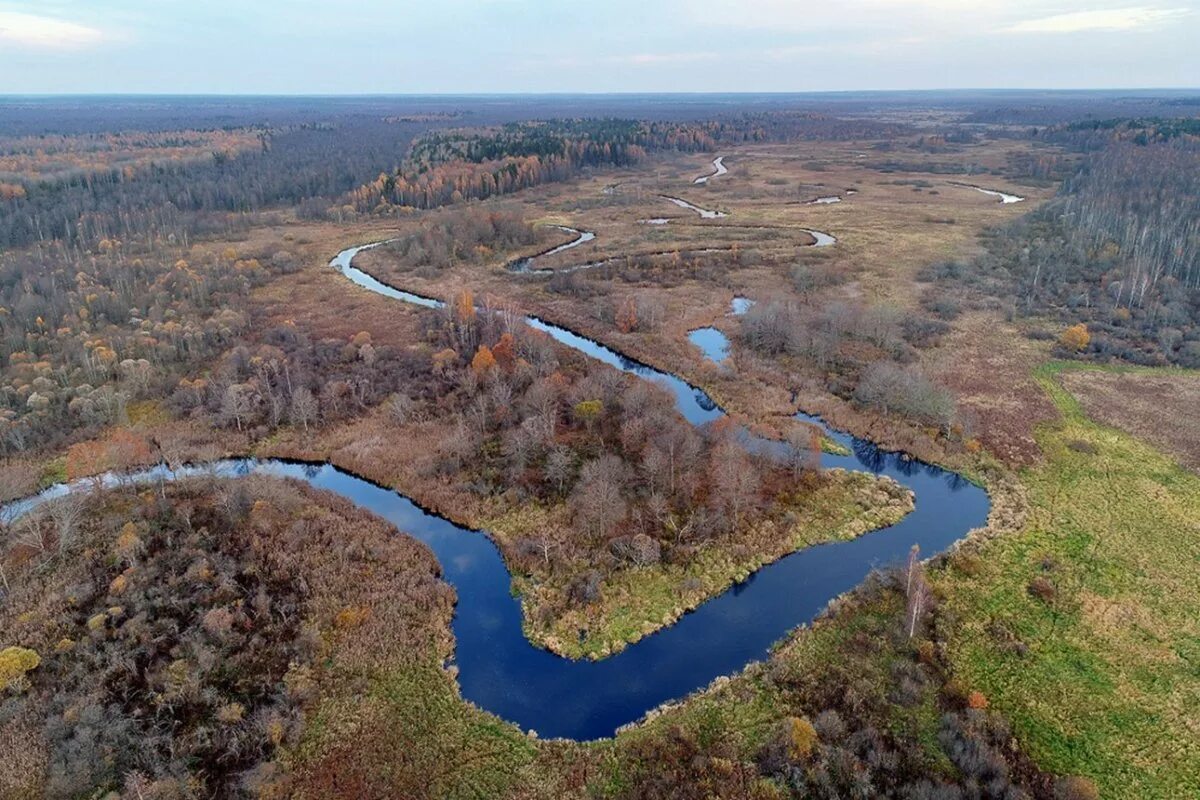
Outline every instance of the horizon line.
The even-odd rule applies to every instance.
[[[777,96],[871,94],[961,93],[1067,93],[1071,92],[1094,93],[1130,92],[1135,93],[1179,93],[1200,92],[1200,85],[1193,86],[1081,87],[988,87],[894,88],[710,91],[683,90],[605,91],[582,90],[524,91],[446,91],[380,92],[305,92],[215,91],[148,92],[128,91],[92,92],[14,92],[0,91],[0,98],[104,98],[123,97],[146,98],[194,98],[217,97],[266,98],[458,98],[503,97],[629,97],[684,96],[706,97],[721,96]]]

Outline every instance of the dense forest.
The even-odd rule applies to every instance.
[[[8,454],[62,444],[76,429],[95,430],[124,420],[130,403],[169,392],[176,382],[225,350],[249,327],[246,293],[272,275],[296,269],[295,257],[284,249],[241,257],[232,250],[161,251],[156,254],[127,253],[123,242],[104,239],[96,254],[84,255],[60,244],[6,254],[0,261],[1,347],[5,363],[0,446]]]
[[[414,144],[410,158],[393,174],[384,174],[351,194],[353,206],[359,212],[381,213],[393,206],[427,208],[510,193],[542,183],[565,180],[586,167],[628,166],[643,160],[648,153],[666,150],[685,152],[711,151],[719,146],[747,142],[788,141],[823,138],[885,137],[906,130],[903,126],[798,113],[743,115],[706,123],[648,122],[624,119],[581,119],[516,123],[492,130],[468,129],[427,134]]]
[[[458,115],[430,113],[333,116],[292,110],[278,115],[280,124],[156,132],[165,122],[156,117],[150,132],[121,133],[120,129],[94,130],[101,122],[86,119],[82,133],[31,134],[24,125],[0,141],[0,246],[11,248],[52,241],[92,249],[103,239],[186,242],[189,238],[245,230],[264,212],[292,207],[302,216],[343,218],[346,213],[375,213],[396,205],[428,208],[515,191],[548,181],[562,180],[584,167],[636,164],[649,151],[664,149],[695,151],[742,141],[777,141],[834,136],[884,136],[902,129],[898,126],[866,121],[849,121],[818,114],[753,114],[712,122],[641,122],[628,119],[572,119],[423,134],[458,121]]]
[[[335,123],[309,123],[254,133],[254,146],[232,151],[220,145],[196,158],[182,160],[154,153],[130,165],[96,163],[87,167],[45,174],[0,177],[0,208],[0,247],[7,249],[53,241],[77,248],[93,249],[103,238],[150,244],[160,242],[184,243],[191,237],[228,233],[250,227],[260,212],[296,205],[301,212],[318,198],[334,198],[400,164],[413,137],[428,126],[424,123],[395,123],[351,118]]]
[[[945,264],[932,268],[928,274],[951,286],[972,286],[1009,304],[1014,313],[1036,315],[1049,313],[1066,323],[1083,323],[1087,330],[1063,341],[1063,350],[1144,363],[1200,367],[1200,141],[1184,123],[1152,126],[1138,122],[1072,126],[1077,147],[1090,151],[1075,173],[1064,182],[1055,201],[986,237],[988,253],[973,265]],[[956,302],[942,295],[935,302],[945,305]],[[1098,148],[1096,135],[1102,135],[1105,143]]]

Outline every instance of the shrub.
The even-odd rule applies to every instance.
[[[1080,776],[1069,776],[1059,779],[1056,783],[1054,789],[1054,800],[1099,800],[1100,794],[1095,784],[1088,778]]]
[[[39,655],[33,650],[15,646],[11,646],[0,651],[0,684],[7,689],[14,689],[19,691],[24,684],[26,674],[38,667],[41,662]]]
[[[1059,343],[1063,348],[1073,352],[1080,352],[1086,349],[1090,343],[1091,339],[1087,326],[1083,323],[1079,323],[1069,327],[1059,336]]]
[[[1029,594],[1047,603],[1052,602],[1056,595],[1056,589],[1053,583],[1049,579],[1039,576],[1030,581],[1027,588]]]

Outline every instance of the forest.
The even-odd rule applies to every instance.
[[[235,131],[224,136],[240,145],[235,149],[210,136],[207,148],[192,147],[194,157],[182,159],[156,148],[148,151],[140,141],[138,158],[112,163],[106,155],[121,145],[111,134],[79,134],[63,147],[75,151],[82,149],[81,140],[107,139],[99,156],[79,167],[45,173],[47,156],[13,176],[0,170],[0,207],[0,247],[6,249],[57,242],[66,247],[91,250],[103,239],[117,239],[153,248],[160,242],[186,244],[191,237],[233,234],[261,221],[261,214],[296,205],[303,214],[311,203],[335,198],[401,163],[411,140],[428,124],[350,118],[335,122],[302,123],[283,128]],[[20,146],[27,139],[0,140],[0,153]],[[37,145],[44,150],[47,144],[40,138]]]
[[[986,238],[988,253],[972,265],[945,264],[931,269],[931,276],[951,285],[966,285],[1009,304],[1014,314],[1029,315],[1052,314],[1064,322],[1084,323],[1087,336],[1062,343],[1063,352],[1149,365],[1168,364],[1200,368],[1200,139],[1184,125],[1151,125],[1136,121],[1070,127],[1076,146],[1089,151],[1076,173],[1064,181],[1055,200],[1006,228],[997,229]],[[1097,149],[1095,133],[1103,133],[1105,143]]]

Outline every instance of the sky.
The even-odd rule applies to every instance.
[[[0,0],[0,93],[138,93],[305,94],[573,92],[759,92],[971,88],[1159,88],[1200,86],[1200,0],[822,0],[606,0],[599,2],[529,0]]]

